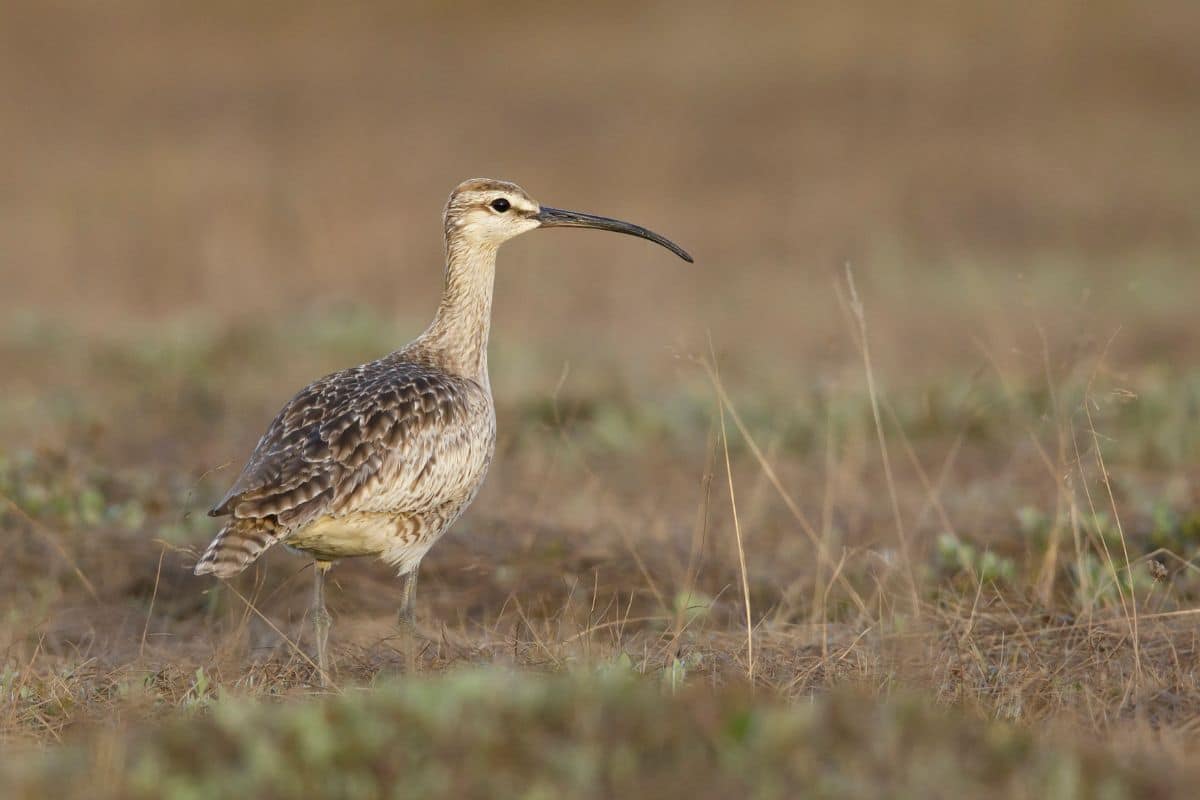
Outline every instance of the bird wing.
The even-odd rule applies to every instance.
[[[326,376],[300,391],[276,416],[227,495],[209,513],[213,516],[270,519],[286,530],[295,530],[322,516],[375,511],[416,511],[441,504],[458,488],[448,479],[455,465],[479,456],[485,439],[474,430],[481,420],[493,425],[485,390],[476,382],[444,373],[427,366],[388,358]]]

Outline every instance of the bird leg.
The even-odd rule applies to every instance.
[[[401,598],[398,619],[399,625],[410,634],[415,634],[415,599],[419,564],[402,576]]]
[[[332,620],[326,608],[324,587],[325,577],[333,562],[317,560],[314,564],[314,573],[315,577],[313,603],[311,614],[313,623],[317,655],[318,679],[322,688],[328,684],[327,660],[326,654],[329,632]]]
[[[417,630],[415,615],[415,602],[418,573],[418,567],[414,566],[410,571],[400,576],[402,581],[400,605],[398,615],[398,623],[400,631],[400,638],[404,640],[409,672],[415,671],[419,667],[420,644],[430,641]]]

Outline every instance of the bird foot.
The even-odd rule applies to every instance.
[[[400,636],[409,641],[423,643],[434,641],[433,637],[427,635],[419,628],[413,615],[408,615],[401,613],[398,617],[397,622],[397,626]]]

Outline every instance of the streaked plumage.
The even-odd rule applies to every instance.
[[[375,361],[324,377],[297,394],[272,422],[233,487],[210,514],[231,516],[196,568],[225,578],[240,571],[277,540],[327,561],[350,556],[378,555],[404,573],[413,568],[437,536],[456,519],[477,491],[494,451],[495,425],[491,393],[486,383],[445,371],[415,345]]]
[[[690,262],[691,258],[674,244],[645,229],[615,220],[541,207],[517,185],[485,178],[463,182],[451,195],[444,216],[447,257],[445,289],[434,321],[415,341],[386,357],[320,378],[290,400],[272,422],[229,492],[209,514],[229,518],[196,564],[195,574],[236,575],[277,542],[309,554],[317,561],[314,609],[320,674],[325,679],[324,639],[329,625],[324,606],[323,579],[330,563],[342,557],[379,555],[404,577],[402,618],[408,618],[420,559],[472,501],[483,481],[495,449],[495,412],[486,366],[496,249],[506,240],[536,227],[592,227],[631,234],[657,242]]]

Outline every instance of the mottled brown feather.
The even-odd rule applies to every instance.
[[[459,490],[473,495],[473,487],[431,486],[433,464],[466,459],[458,451],[475,446],[473,438],[495,436],[489,392],[475,380],[443,372],[418,353],[400,351],[382,359],[328,375],[300,391],[276,416],[228,493],[210,512],[212,516],[233,516],[198,562],[196,573],[231,574],[245,567],[278,540],[286,541],[289,533],[323,517],[392,511],[416,514],[441,507]],[[380,491],[385,479],[390,488]]]

